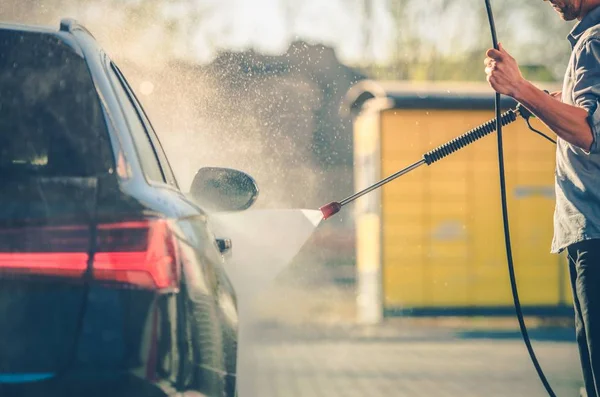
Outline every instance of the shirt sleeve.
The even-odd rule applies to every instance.
[[[589,152],[600,152],[600,112],[598,105],[600,98],[600,39],[596,38],[589,38],[582,44],[575,60],[573,98],[576,105],[585,109],[588,113],[587,119],[592,131],[593,137],[593,142]]]

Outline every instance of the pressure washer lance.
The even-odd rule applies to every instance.
[[[378,188],[416,169],[425,164],[430,165],[467,146],[495,131],[496,131],[496,119],[493,119],[442,145],[424,154],[421,160],[399,171],[363,190],[356,193],[338,202],[332,202],[319,208],[323,215],[324,220],[329,218],[339,212],[343,206],[352,202]],[[511,109],[501,115],[501,123],[503,127],[517,120],[517,114],[524,118],[527,122],[529,127],[537,133],[554,142],[553,140],[542,133],[533,129],[529,123],[529,118],[533,116],[530,111],[520,104],[515,109]]]

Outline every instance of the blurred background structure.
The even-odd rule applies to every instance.
[[[1,0],[0,21],[42,24],[57,28],[61,17],[74,17],[88,28],[126,75],[152,119],[183,191],[187,190],[197,169],[205,165],[226,166],[245,170],[256,178],[262,193],[257,208],[314,208],[349,195],[354,191],[353,120],[343,101],[351,87],[364,80],[446,84],[485,83],[482,59],[491,42],[483,2],[465,0]],[[264,293],[256,306],[257,319],[250,329],[252,347],[241,361],[245,375],[242,396],[310,396],[314,395],[399,396],[441,395],[458,396],[544,396],[519,340],[514,321],[510,315],[500,321],[474,318],[448,323],[438,320],[423,323],[399,317],[377,327],[356,325],[356,230],[353,210],[348,209],[323,224],[274,287]],[[494,1],[498,32],[504,47],[518,59],[527,78],[552,86],[560,83],[571,50],[565,38],[572,25],[561,21],[547,4],[517,0]],[[444,302],[462,306],[469,303],[463,292],[471,288],[483,303],[489,291],[478,277],[465,273],[455,259],[450,270],[439,248],[403,239],[414,232],[425,239],[424,223],[397,226],[398,251],[414,245],[414,256],[434,258],[437,267],[408,268],[406,251],[400,252],[395,263],[382,264],[392,277],[383,280],[389,294],[382,297],[396,315],[404,315],[403,306],[427,301],[424,294],[428,289],[443,316]],[[550,365],[550,379],[557,382],[560,395],[576,395],[581,380],[569,321],[542,317],[531,321],[543,364]],[[492,263],[478,263],[489,285],[502,285],[499,295],[508,291],[501,241],[489,241],[488,246],[461,256],[493,258]],[[458,214],[485,229],[485,221],[500,227],[499,216],[484,219],[476,207]],[[385,160],[385,172],[417,160],[418,151],[405,150],[397,161]],[[521,261],[548,257],[549,240],[535,242],[542,252],[522,254]],[[455,114],[451,131],[459,132],[477,121]],[[417,130],[429,134],[444,123],[412,118],[411,123],[427,122]],[[528,278],[526,299],[536,301],[536,284]],[[552,288],[561,306],[568,302],[565,289]],[[449,136],[423,141],[419,149],[431,147]],[[519,208],[519,227],[523,228],[528,208]],[[397,120],[390,124],[406,133],[410,126]],[[528,262],[529,277],[540,269]],[[464,233],[451,225],[443,233]],[[531,235],[516,235],[514,245]],[[561,264],[552,263],[558,278]]]

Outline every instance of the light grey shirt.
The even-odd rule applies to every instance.
[[[556,158],[556,173],[555,178],[556,204],[554,218],[554,237],[551,250],[554,253],[560,252],[571,244],[590,239],[600,239],[600,110],[597,105],[600,98],[600,7],[597,7],[576,25],[568,37],[572,47],[572,53],[564,81],[562,97],[562,102],[584,108],[589,113],[588,120],[592,130],[594,141],[589,152],[570,144],[562,139],[558,139]]]

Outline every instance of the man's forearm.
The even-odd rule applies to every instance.
[[[593,142],[593,135],[592,130],[587,120],[588,116],[588,112],[583,108],[566,104],[555,99],[530,83],[526,81],[515,93],[515,99],[526,107],[534,114],[561,138],[568,142],[585,150],[589,150]]]

